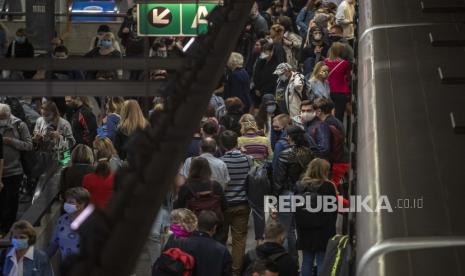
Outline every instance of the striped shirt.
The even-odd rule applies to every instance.
[[[227,166],[230,178],[230,180],[225,189],[225,195],[228,205],[236,205],[242,203],[247,202],[246,185],[246,180],[248,173],[253,166],[253,162],[251,158],[249,158],[238,150],[233,150],[225,153],[225,155],[221,158]]]
[[[254,133],[245,133],[244,135],[238,138],[238,146],[244,153],[253,157],[257,164],[263,161],[273,154],[270,141],[267,137],[260,136]]]

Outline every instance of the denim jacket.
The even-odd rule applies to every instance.
[[[27,253],[23,258],[23,276],[53,276],[54,274],[48,257],[46,253],[41,250],[32,247],[29,249],[33,251],[32,259],[27,257]],[[2,268],[3,275],[9,275],[14,266],[14,262],[12,258],[16,258],[15,254],[14,249],[10,249],[6,257],[4,264]]]

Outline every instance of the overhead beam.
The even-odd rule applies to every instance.
[[[56,97],[63,96],[138,96],[153,96],[162,94],[169,81],[4,81],[0,83],[0,96],[52,96]]]
[[[38,70],[42,69],[53,70],[116,70],[118,69],[129,70],[159,69],[172,70],[180,70],[185,62],[184,58],[111,58],[97,58],[71,57],[68,59],[55,59],[42,57],[40,58],[26,58],[0,59],[0,69],[15,70]]]

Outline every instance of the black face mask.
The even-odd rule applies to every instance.
[[[165,44],[169,46],[173,44],[174,40],[170,38],[169,38],[165,40]]]
[[[340,42],[341,41],[343,37],[335,35],[331,35],[330,34],[329,39],[331,43],[337,42]]]

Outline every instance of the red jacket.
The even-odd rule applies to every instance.
[[[114,174],[111,173],[105,178],[94,173],[90,173],[85,176],[81,185],[88,190],[91,196],[91,203],[100,208],[103,209],[106,207],[111,197],[113,190]]]
[[[337,93],[350,94],[350,79],[351,65],[348,61],[344,60],[338,59],[331,61],[327,58],[323,61],[329,68],[330,74],[328,78],[331,93]]]

